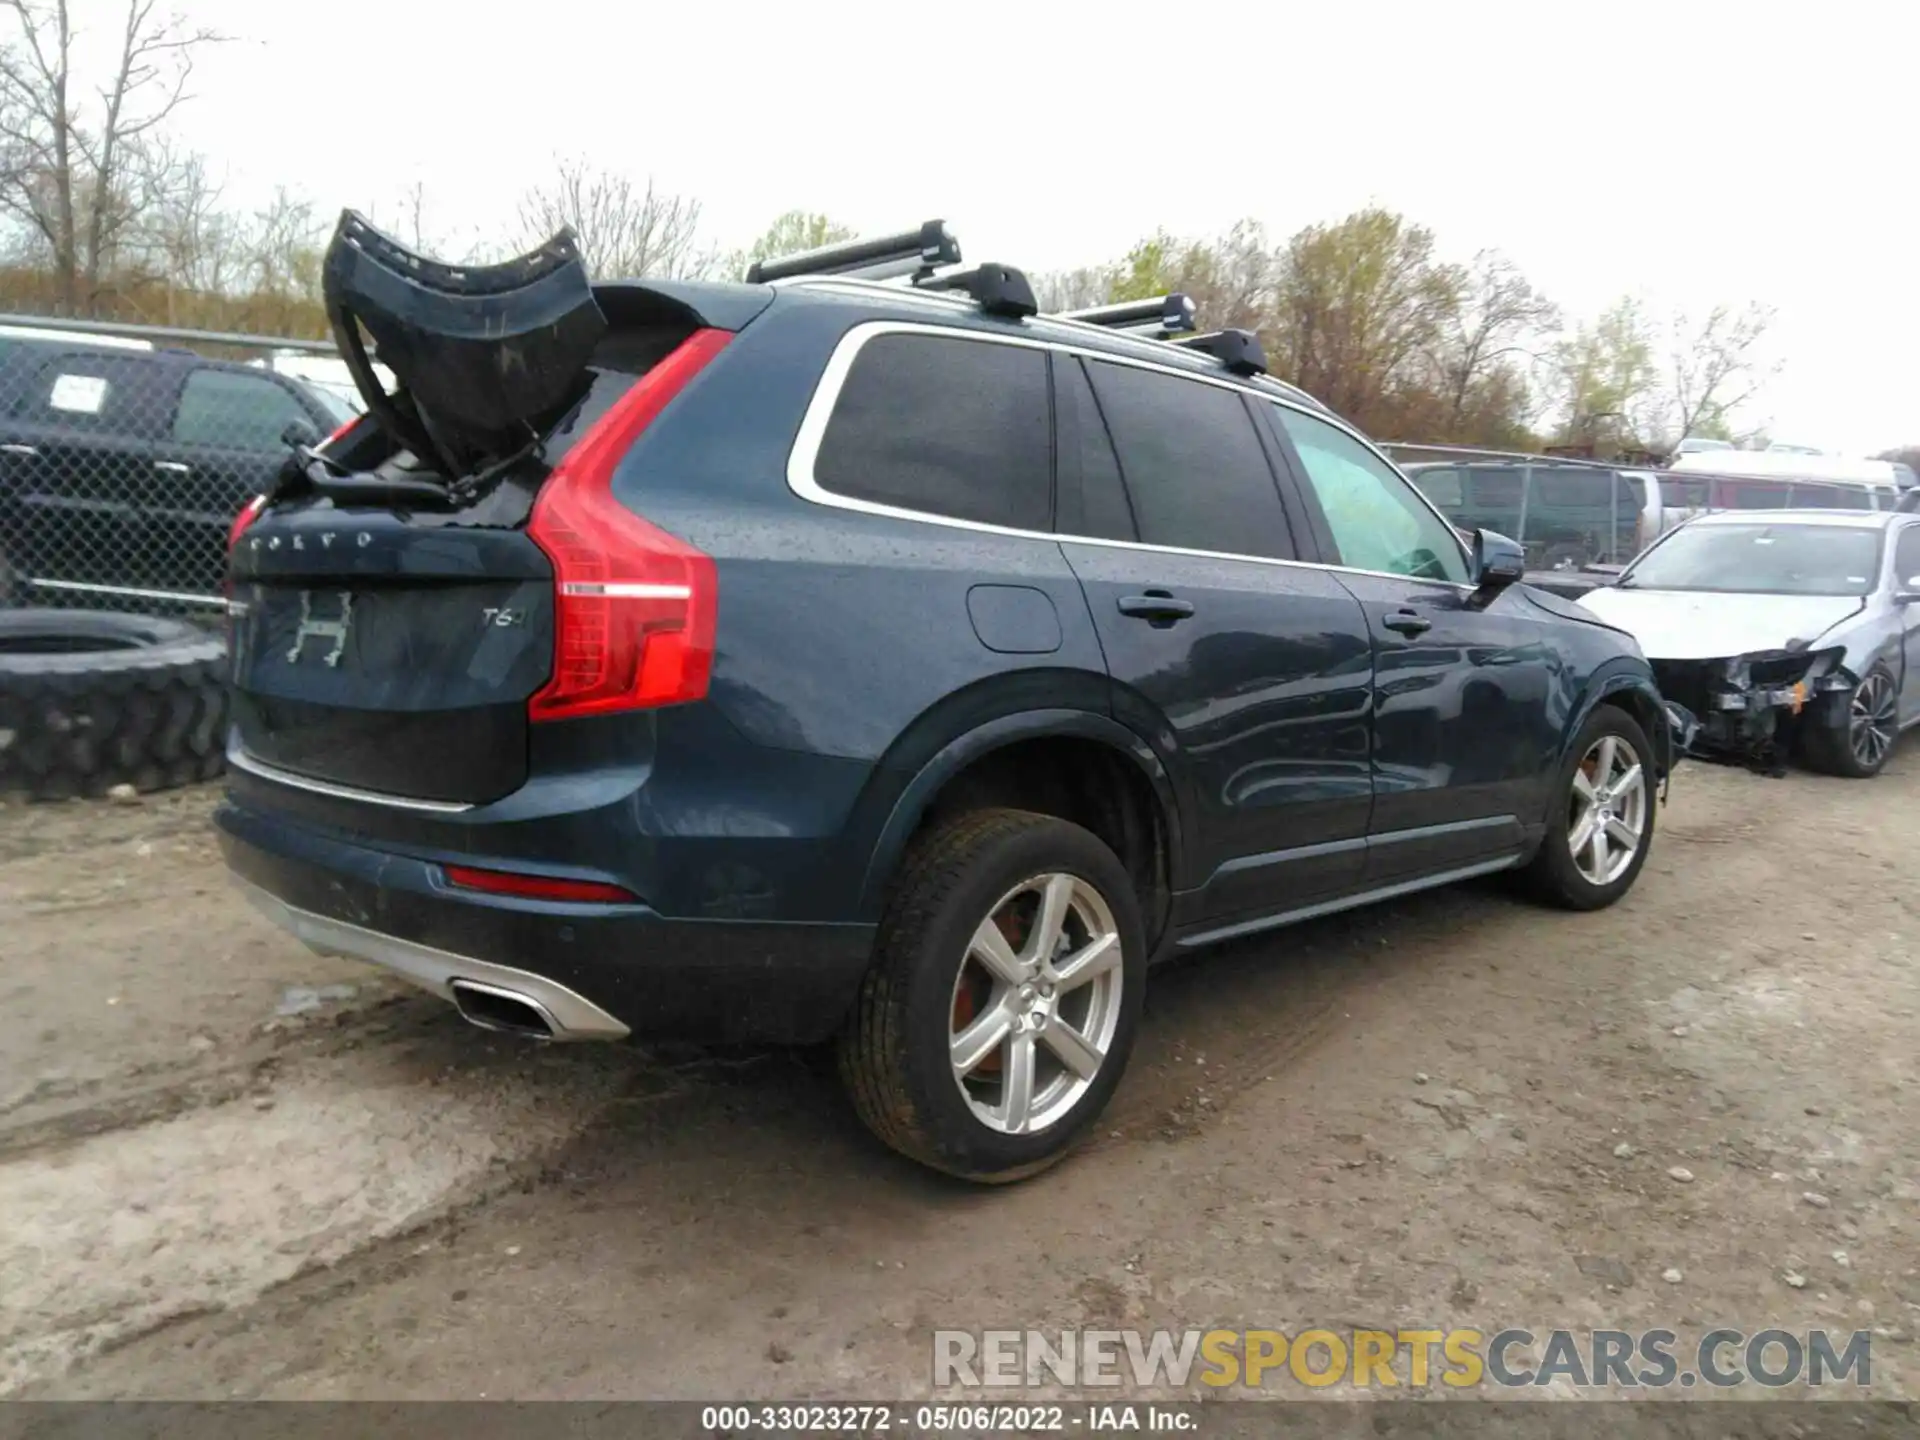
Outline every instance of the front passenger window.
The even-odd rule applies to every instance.
[[[1298,453],[1313,495],[1318,501],[1339,552],[1339,563],[1358,569],[1467,584],[1468,572],[1462,549],[1450,528],[1415,494],[1411,486],[1366,447],[1337,427],[1288,408],[1275,406],[1282,425]]]

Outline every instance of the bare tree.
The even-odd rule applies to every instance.
[[[92,312],[120,244],[147,201],[156,176],[156,131],[186,97],[195,51],[221,38],[207,28],[190,28],[176,16],[156,13],[157,0],[125,0],[114,68],[103,84],[92,86],[74,70],[75,29],[68,0],[0,0],[0,13],[14,32],[0,44],[0,205],[39,236],[49,257],[60,304],[70,313]]]
[[[1672,340],[1670,409],[1676,442],[1707,427],[1728,428],[1728,416],[1752,399],[1779,368],[1762,359],[1761,346],[1775,316],[1771,309],[1754,302],[1736,313],[1724,305],[1715,306],[1697,327],[1684,316],[1675,317]]]
[[[1536,350],[1541,337],[1557,323],[1557,310],[1504,255],[1484,250],[1475,256],[1467,274],[1458,309],[1447,319],[1446,332],[1434,356],[1437,378],[1446,402],[1445,419],[1450,435],[1466,427],[1477,393],[1488,387],[1503,391],[1521,375],[1521,362],[1537,360]]]
[[[521,201],[519,216],[525,244],[537,244],[565,226],[575,231],[589,273],[597,278],[658,276],[683,279],[711,273],[719,262],[715,252],[701,241],[699,201],[658,191],[649,177],[641,186],[628,177],[588,166],[583,160],[561,161],[553,181],[530,190]]]
[[[1116,277],[1111,267],[1084,267],[1068,271],[1043,273],[1032,278],[1040,309],[1047,314],[1087,308],[1107,303]]]
[[[143,253],[139,268],[156,275],[164,290],[164,323],[183,323],[177,306],[188,295],[219,295],[234,287],[241,279],[246,238],[238,218],[222,206],[222,186],[210,175],[203,156],[174,154],[163,142],[156,146],[147,184],[148,204],[138,227],[137,245]]]

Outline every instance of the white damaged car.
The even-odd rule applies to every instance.
[[[1614,583],[1581,596],[1580,604],[1638,639],[1666,698],[1690,710],[1699,723],[1693,747],[1771,766],[1791,748],[1818,770],[1861,779],[1882,769],[1900,731],[1920,719],[1920,514],[1861,511],[1725,511],[1697,517],[1669,533],[1634,560]]]

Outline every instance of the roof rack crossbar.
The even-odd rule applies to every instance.
[[[1247,376],[1267,373],[1268,365],[1263,346],[1255,333],[1241,329],[1224,329],[1218,331],[1195,335],[1169,342],[1182,348],[1193,349],[1211,355],[1232,373]]]
[[[969,270],[915,278],[914,288],[935,291],[961,291],[975,300],[986,313],[1009,318],[1023,318],[1036,314],[1038,307],[1030,283],[1022,272],[1010,266],[990,262]]]
[[[929,273],[937,266],[956,264],[962,258],[959,244],[941,219],[929,220],[914,229],[887,236],[836,243],[787,256],[754,262],[745,275],[747,283],[761,283],[807,275],[835,275],[874,280]]]
[[[1139,334],[1161,339],[1174,334],[1194,331],[1196,327],[1196,307],[1191,297],[1183,293],[1174,292],[1162,296],[1133,301],[1127,301],[1063,312],[1055,318],[1116,330],[1121,333]]]

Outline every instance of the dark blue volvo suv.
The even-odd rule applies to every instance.
[[[476,1024],[557,1040],[663,1035],[719,1041],[835,1042],[853,1104],[882,1140],[923,1163],[977,1180],[1013,1180],[1053,1162],[1102,1110],[1127,1064],[1150,965],[1174,953],[1470,876],[1515,870],[1547,901],[1587,910],[1618,900],[1645,864],[1674,747],[1662,702],[1635,642],[1574,604],[1519,585],[1519,547],[1490,533],[1462,540],[1365,438],[1303,393],[1268,379],[1253,336],[1195,334],[1181,300],[1044,318],[1017,270],[962,270],[941,226],[765,265],[745,283],[588,284],[567,236],[507,267],[455,271],[407,254],[349,214],[328,256],[328,302],[370,413],[317,449],[296,448],[276,487],[235,522],[230,562],[235,697],[230,796],[217,817],[230,869],[261,908],[310,946],[379,964],[449,999]],[[401,383],[386,394],[367,365],[368,340]]]

